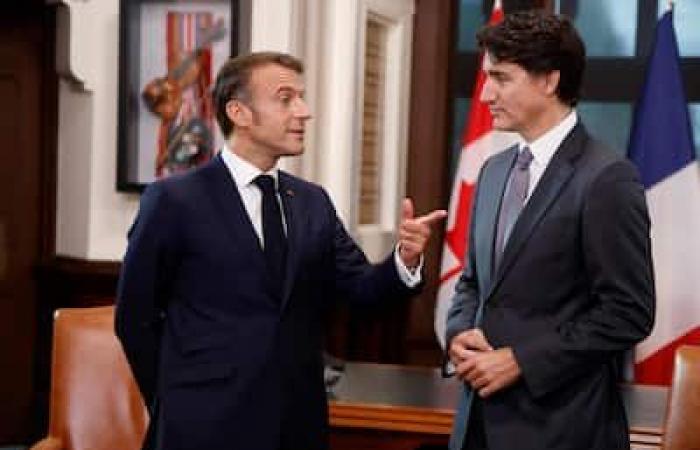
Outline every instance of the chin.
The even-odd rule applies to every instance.
[[[285,149],[282,151],[280,156],[297,156],[303,154],[305,149],[304,146],[301,146],[297,148],[289,148]]]
[[[515,131],[513,125],[514,124],[509,123],[506,121],[494,119],[493,122],[493,129],[497,130],[498,131],[510,132]]]

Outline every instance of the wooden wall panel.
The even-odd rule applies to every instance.
[[[438,208],[446,208],[449,194],[448,165],[449,134],[451,117],[450,82],[450,58],[454,40],[453,33],[457,2],[446,0],[417,0],[414,27],[413,57],[408,165],[407,170],[407,195],[412,198],[418,214]],[[425,288],[421,294],[411,305],[404,342],[406,355],[403,363],[434,365],[439,364],[441,352],[437,343],[433,329],[434,308],[439,274],[440,254],[442,245],[444,223],[436,228],[425,256]]]

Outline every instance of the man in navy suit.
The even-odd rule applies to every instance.
[[[590,136],[575,112],[585,63],[585,48],[569,19],[539,11],[510,14],[501,23],[484,28],[477,37],[485,52],[484,67],[486,78],[481,98],[490,108],[495,129],[519,132],[523,142],[487,160],[481,171],[474,200],[468,258],[448,314],[446,340],[451,361],[464,384],[450,445],[450,450],[629,450],[628,426],[617,381],[616,357],[647,336],[653,327],[655,302],[649,234],[650,226],[643,188],[633,165]]]
[[[279,157],[302,154],[305,125],[311,114],[303,98],[302,63],[287,54],[257,53],[227,61],[218,74],[214,91],[214,107],[227,145],[215,159],[197,170],[150,184],[142,196],[139,213],[130,233],[119,284],[116,314],[116,330],[152,418],[143,448],[171,450],[233,449],[248,450],[311,450],[327,448],[327,405],[323,380],[323,311],[337,296],[359,302],[379,302],[410,297],[420,282],[421,256],[430,234],[430,224],[446,216],[445,210],[414,218],[412,203],[405,199],[396,250],[378,265],[371,265],[343,227],[325,190],[275,168]]]

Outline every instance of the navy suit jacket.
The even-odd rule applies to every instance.
[[[129,242],[120,277],[116,313],[116,331],[152,417],[144,448],[179,450],[220,449],[277,450],[281,439],[298,449],[327,449],[327,405],[323,380],[323,313],[329,303],[340,296],[354,301],[375,302],[407,297],[412,293],[399,278],[392,255],[379,265],[370,265],[339,220],[327,194],[318,186],[280,171],[279,184],[287,226],[288,250],[285,284],[281,298],[271,290],[262,248],[230,173],[219,156],[197,170],[150,184],[142,196],[139,213],[129,234]]]
[[[511,347],[523,374],[518,382],[482,401],[485,431],[490,450],[629,450],[628,427],[617,382],[616,357],[649,334],[653,325],[655,301],[649,233],[650,227],[644,192],[634,166],[591,137],[579,122],[557,150],[515,224],[497,270],[493,270],[493,250],[499,206],[518,149],[513,148],[488,159],[481,171],[473,207],[468,262],[458,283],[447,321],[447,343],[461,331],[480,326],[493,348]],[[473,394],[465,385],[455,421],[450,450],[461,450]]]

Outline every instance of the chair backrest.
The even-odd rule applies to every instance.
[[[66,449],[79,450],[140,450],[148,419],[142,399],[123,352],[114,332],[114,307],[108,307],[60,309],[55,313],[52,362],[49,435],[61,439]]]
[[[674,362],[674,371],[666,417],[663,444],[663,450],[700,450],[700,346],[683,345],[677,349]]]

